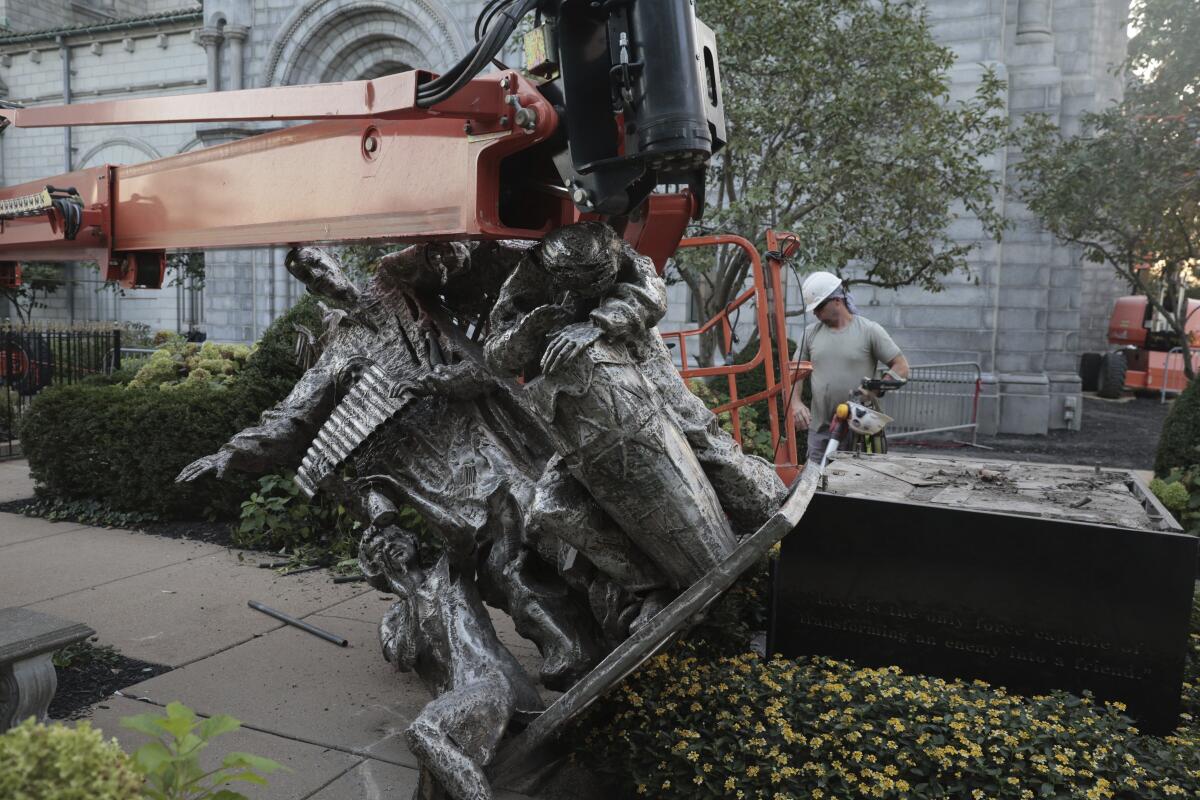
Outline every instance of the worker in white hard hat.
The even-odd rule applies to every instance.
[[[847,400],[851,392],[859,387],[864,377],[874,377],[878,363],[886,364],[890,378],[908,380],[909,364],[900,349],[881,325],[860,315],[841,278],[831,273],[822,271],[810,274],[803,282],[801,292],[809,322],[795,356],[798,361],[811,361],[812,408],[802,402],[803,378],[794,385],[790,405],[793,421],[798,430],[808,431],[808,459],[820,459],[828,442],[831,417],[838,404]],[[868,394],[861,399],[870,405],[876,398]]]

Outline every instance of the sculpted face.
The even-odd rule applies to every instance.
[[[551,278],[556,289],[573,291],[587,298],[601,297],[614,285],[618,274],[621,256],[621,241],[613,230],[606,225],[594,222],[584,222],[558,229],[545,236],[539,253],[542,266]]]
[[[360,293],[333,258],[323,250],[312,246],[289,252],[285,265],[289,272],[306,286],[312,293],[346,303],[355,303]]]

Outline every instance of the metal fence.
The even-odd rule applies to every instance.
[[[121,328],[110,325],[60,328],[45,326],[20,326],[5,324],[0,326],[0,459],[20,456],[18,437],[20,421],[33,398],[47,386],[75,383],[90,376],[109,373],[121,366]]]
[[[908,382],[903,388],[888,394],[882,399],[882,410],[896,420],[887,427],[888,440],[910,439],[922,435],[960,431],[970,431],[972,445],[976,440],[978,406],[981,388],[981,370],[979,364],[972,362],[955,362],[911,367]]]

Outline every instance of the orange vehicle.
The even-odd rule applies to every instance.
[[[1181,392],[1188,382],[1184,368],[1184,359],[1177,334],[1144,294],[1117,298],[1109,323],[1107,341],[1115,348],[1104,354],[1086,353],[1081,357],[1080,372],[1084,391],[1096,391],[1101,397],[1116,398],[1125,390],[1145,390],[1159,392]],[[1179,319],[1183,319],[1189,342],[1194,370],[1200,371],[1200,300],[1187,298],[1182,291],[1177,291],[1178,301],[1173,302]]]

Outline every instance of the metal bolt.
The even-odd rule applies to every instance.
[[[536,127],[537,121],[537,114],[535,109],[531,108],[520,108],[516,113],[515,118],[516,124],[526,131],[531,131]]]
[[[585,207],[589,207],[591,203],[591,195],[589,191],[582,186],[578,186],[573,191],[571,196],[574,203],[577,205]]]
[[[471,122],[466,122],[463,127],[464,133],[468,135],[473,134],[473,126]]]
[[[506,76],[501,79],[500,85],[503,90],[508,90],[510,87],[510,77]]]
[[[374,137],[368,137],[365,142],[364,147],[367,153],[374,153],[378,148],[378,140]]]
[[[500,127],[508,127],[510,120],[509,116],[505,115],[500,118],[499,123]]]

